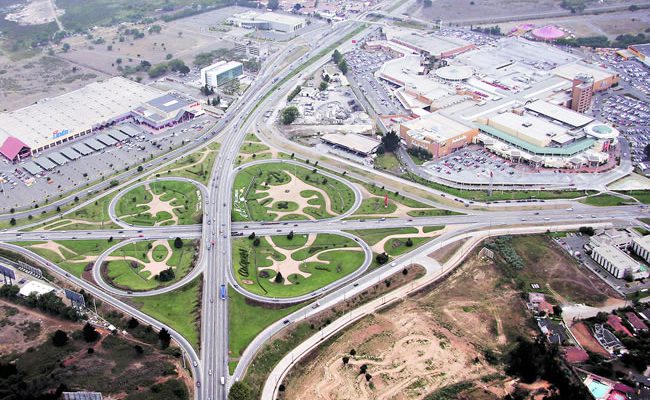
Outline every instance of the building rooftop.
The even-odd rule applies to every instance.
[[[59,137],[67,137],[94,127],[110,120],[118,116],[126,114],[139,105],[160,96],[164,92],[149,86],[143,85],[121,77],[115,77],[102,82],[95,82],[77,90],[49,99],[44,99],[33,105],[17,110],[0,114],[0,143],[4,142],[7,137],[16,137],[32,149],[36,149],[51,142]]]
[[[650,43],[647,43],[643,44],[637,44],[628,46],[639,53],[643,54],[647,57],[650,57]]]
[[[553,142],[563,144],[572,141],[575,137],[568,135],[565,127],[554,123],[544,118],[537,117],[531,114],[522,113],[522,115],[512,112],[501,112],[489,118],[488,125],[496,124],[519,133],[539,142],[544,143],[544,147],[548,146]]]
[[[438,56],[443,53],[453,51],[471,45],[471,43],[462,39],[453,37],[445,37],[434,35],[428,35],[417,31],[402,29],[398,29],[384,28],[385,33],[388,40],[392,40],[402,44],[406,44],[418,49],[419,51]]]
[[[568,80],[573,80],[577,75],[584,74],[592,76],[596,82],[597,81],[608,79],[616,74],[614,72],[601,68],[595,65],[591,65],[580,62],[574,62],[576,63],[571,63],[560,66],[553,70],[554,74]]]
[[[572,128],[576,128],[584,126],[592,122],[594,118],[574,111],[570,109],[557,105],[541,100],[537,100],[530,103],[526,104],[525,108],[529,110],[545,116],[563,123],[572,127]]]
[[[377,141],[361,135],[353,134],[347,134],[334,133],[330,134],[326,134],[322,136],[322,140],[332,144],[341,146],[354,151],[366,154],[372,153],[381,143]]]
[[[639,267],[639,263],[628,255],[619,249],[609,244],[605,244],[594,248],[593,251],[598,252],[602,256],[608,261],[618,268],[624,270],[629,269],[635,272]]]
[[[401,124],[405,127],[410,130],[409,135],[416,138],[419,136],[424,139],[431,140],[437,142],[448,140],[472,130],[473,128],[460,123],[439,113],[433,113]]]
[[[631,312],[626,312],[625,316],[627,320],[634,329],[638,331],[642,330],[646,330],[649,328],[648,327],[635,313]]]
[[[28,296],[32,293],[34,293],[38,296],[51,292],[55,290],[52,286],[47,285],[38,281],[32,281],[34,280],[28,282],[19,289],[19,295],[24,296]]]
[[[254,18],[262,21],[283,23],[291,25],[296,25],[304,23],[304,19],[298,17],[282,14],[271,12],[261,14]]]
[[[538,155],[563,156],[572,156],[588,149],[595,143],[595,139],[582,139],[571,144],[560,148],[552,147],[543,147],[532,144],[493,127],[482,124],[478,124],[480,130],[489,134],[516,147],[521,148],[531,153]]]

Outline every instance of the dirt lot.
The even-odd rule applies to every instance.
[[[587,325],[582,322],[578,322],[580,323],[575,324],[570,327],[571,331],[574,335],[580,344],[587,350],[601,355],[606,358],[610,358],[609,354],[596,340],[591,333]]]
[[[486,352],[498,354],[506,350],[515,337],[532,333],[527,323],[524,304],[519,295],[513,288],[502,284],[500,273],[495,266],[479,261],[474,258],[444,282],[430,291],[360,321],[308,361],[295,368],[287,381],[287,399],[311,398],[316,399],[347,398],[357,397],[371,399],[419,399],[440,388],[464,382],[473,382],[474,391],[479,387],[483,398],[503,398],[507,385],[499,375],[503,372],[500,366],[491,365],[485,358]],[[372,377],[369,383],[359,372],[361,364],[366,364]],[[356,356],[350,356],[349,366],[343,366],[342,357],[349,354],[351,349],[356,349]],[[491,383],[481,382],[480,377]]]
[[[77,324],[67,321],[55,318],[36,312],[32,309],[1,300],[0,301],[0,354],[21,353],[32,347],[37,345],[48,339],[49,335],[58,329],[65,330],[71,330],[75,328]]]
[[[606,284],[589,270],[570,256],[558,245],[546,235],[537,235],[533,236],[513,236],[512,244],[517,252],[524,260],[524,269],[519,272],[517,278],[522,290],[531,291],[530,283],[539,283],[543,287],[535,291],[545,292],[560,303],[582,303],[593,306],[598,306],[604,304],[608,297],[617,297],[616,293]]]
[[[610,40],[615,39],[616,36],[627,33],[635,34],[644,31],[650,24],[650,13],[641,10],[634,12],[628,11],[585,16],[573,16],[553,18],[523,20],[510,23],[505,23],[499,24],[502,32],[508,32],[518,25],[525,23],[530,23],[540,27],[549,24],[554,24],[562,27],[573,33],[578,37],[601,36],[607,36]],[[492,27],[495,24],[487,24]]]

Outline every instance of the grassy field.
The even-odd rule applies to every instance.
[[[626,199],[614,195],[603,193],[605,194],[599,194],[595,196],[589,196],[579,201],[585,204],[595,206],[618,206],[633,203],[633,201]]]
[[[238,238],[233,241],[233,266],[238,283],[247,290],[253,293],[273,297],[292,297],[306,294],[330,284],[357,270],[363,264],[364,254],[354,241],[343,236],[327,234],[319,234],[310,246],[304,247],[307,239],[302,235],[297,235],[289,242],[285,237],[261,237],[259,246],[255,247],[253,240],[246,238]],[[276,248],[289,250],[289,256],[294,263],[298,265],[300,271],[311,274],[308,278],[294,272],[284,277],[286,283],[278,283],[274,282],[275,270],[263,268],[278,264],[282,271],[283,261],[288,261],[286,256]],[[305,261],[316,256],[317,260]]]
[[[262,331],[274,322],[297,310],[305,304],[299,304],[283,308],[271,308],[260,306],[249,301],[242,295],[232,289],[229,289],[229,301],[228,305],[229,315],[229,352],[230,358],[236,358],[240,356],[252,340]]]
[[[208,184],[209,176],[211,171],[220,146],[219,142],[214,142],[207,146],[207,150],[204,149],[198,151],[192,154],[186,156],[178,160],[170,166],[166,172],[159,174],[162,176],[167,177],[174,176],[183,177],[195,180],[204,184]],[[199,162],[205,153],[207,151],[207,155]]]
[[[327,194],[333,211],[339,215],[348,210],[354,202],[355,196],[351,189],[340,181],[324,177],[317,172],[319,168],[306,165],[302,167],[277,163],[268,163],[245,168],[237,174],[234,185],[233,202],[233,221],[265,221],[274,219],[279,215],[273,213],[273,209],[287,211],[287,199],[297,195],[308,200],[308,205],[293,213],[284,215],[282,220],[308,219],[308,216],[319,219],[335,216],[326,211],[325,200],[320,191],[306,189],[310,187],[320,189]],[[264,190],[268,190],[272,186],[284,185],[290,182],[292,177],[288,174],[294,175],[300,182],[295,182],[288,190],[294,190],[300,192],[291,194],[285,192],[287,198],[275,199],[266,196]]]
[[[111,242],[104,240],[61,240],[53,243],[60,245],[60,251],[63,257],[56,252],[48,249],[29,247],[32,245],[44,244],[46,241],[28,242],[15,242],[14,244],[27,248],[37,254],[56,264],[78,278],[82,276],[84,269],[90,262],[82,261],[87,257],[96,257],[111,247],[120,242],[118,239]]]
[[[375,168],[382,170],[386,170],[395,171],[399,170],[400,163],[396,156],[392,153],[386,153],[381,155],[378,155],[374,162]]]
[[[164,282],[151,276],[150,272],[145,270],[145,264],[152,261],[160,262],[167,256],[168,250],[161,245],[151,248],[153,241],[141,241],[123,246],[109,256],[114,257],[121,257],[126,259],[109,261],[103,276],[116,287],[137,291],[149,290],[170,285],[181,279],[190,272],[197,253],[198,242],[185,240],[181,249],[174,248],[173,240],[168,240],[172,253],[166,264],[174,270],[175,278]],[[125,258],[132,257],[139,260],[134,268],[131,261]],[[150,249],[153,261],[149,256]]]
[[[150,191],[143,185],[133,188],[119,199],[115,208],[117,216],[124,221],[131,224],[143,226],[166,225],[186,225],[200,223],[202,214],[199,199],[200,195],[198,189],[190,183],[178,181],[162,181],[149,183]],[[153,200],[152,193],[156,195],[161,195],[160,200],[174,207],[173,211],[178,220],[176,224],[169,211],[155,211],[155,215],[152,215],[150,204]]]
[[[519,269],[499,259],[497,264],[504,274],[514,281],[518,288],[523,291],[533,291],[530,285],[534,283],[540,284],[542,288],[533,290],[544,293],[552,300],[579,303],[595,306],[601,305],[608,296],[615,296],[613,290],[590,271],[571,257],[546,235],[532,235],[530,236],[513,236],[510,240],[508,246],[514,249],[523,262],[523,268]]]
[[[201,286],[201,278],[198,278],[180,288],[170,292],[158,295],[134,298],[132,301],[135,306],[143,312],[155,318],[174,329],[184,337],[198,350],[199,348],[199,321]]]
[[[374,245],[384,238],[388,236],[402,234],[417,234],[418,230],[413,227],[407,227],[403,228],[394,228],[372,229],[350,231],[350,233],[356,235],[370,246]]]
[[[512,191],[494,190],[492,196],[488,196],[487,191],[483,190],[463,190],[454,188],[434,182],[423,179],[411,173],[402,174],[402,178],[412,181],[455,196],[469,200],[478,201],[518,200],[525,199],[542,199],[546,200],[555,199],[572,199],[588,195],[596,194],[596,191],[588,191],[570,190],[560,191],[556,190],[552,191],[537,190],[525,191]]]
[[[240,151],[240,153],[247,154],[252,154],[270,150],[268,146],[261,143],[253,142],[246,142],[241,146]]]
[[[650,204],[650,190],[634,190],[632,191],[620,191],[620,193],[631,196],[635,198],[640,202],[644,204]]]

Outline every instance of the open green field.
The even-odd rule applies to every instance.
[[[139,241],[121,247],[110,255],[119,259],[107,261],[106,269],[102,271],[106,280],[117,287],[137,291],[150,290],[170,285],[181,279],[189,273],[196,258],[198,242],[187,240],[183,242],[182,248],[178,249],[174,247],[173,239],[167,242],[171,251],[171,255],[166,247],[153,241]],[[169,256],[168,260],[163,264],[174,271],[174,278],[167,280],[161,279],[146,268],[146,264],[153,262],[161,263]]]
[[[244,142],[241,147],[240,149],[240,153],[247,154],[252,154],[270,150],[270,148],[266,145],[261,143],[253,142]]]
[[[131,300],[134,305],[143,312],[155,318],[174,329],[184,337],[198,350],[199,348],[199,322],[201,286],[201,278],[199,277],[180,288],[167,293],[151,296],[134,298]]]
[[[307,165],[303,167],[277,162],[257,165],[245,168],[238,173],[235,179],[233,198],[233,221],[265,221],[277,219],[286,220],[321,219],[338,215],[346,211],[353,205],[355,198],[354,192],[346,185],[337,180],[325,177],[318,173],[318,168]]]
[[[620,191],[620,193],[636,198],[638,201],[644,204],[650,204],[650,190],[634,190],[630,191]]]
[[[555,199],[572,199],[598,193],[594,191],[567,190],[563,191],[555,190],[551,191],[539,190],[512,191],[494,190],[492,196],[488,196],[487,191],[483,190],[464,190],[454,188],[434,182],[426,180],[411,173],[404,173],[402,178],[439,190],[464,199],[476,201],[520,200],[525,199],[542,199],[546,200]]]
[[[16,242],[13,244],[26,248],[56,264],[78,278],[81,278],[85,267],[92,262],[86,258],[95,258],[105,251],[119,242],[119,240],[110,241],[101,239],[103,240],[62,240],[51,243],[60,250],[57,252],[52,249],[33,247],[35,245],[41,245],[49,243],[45,241],[23,242]]]
[[[200,223],[202,215],[199,190],[190,183],[178,181],[159,181],[148,184],[150,190],[147,189],[147,185],[141,185],[130,190],[119,199],[115,208],[116,214],[121,220],[134,225],[147,226],[170,225],[186,225]],[[158,202],[153,196],[159,196]]]
[[[371,246],[375,245],[385,238],[394,235],[412,235],[412,236],[401,238],[391,238],[384,243],[384,252],[392,257],[396,257],[413,250],[425,243],[433,239],[433,237],[418,237],[419,233],[418,229],[414,227],[407,227],[403,228],[393,228],[373,229],[350,231],[350,233],[357,236]],[[428,233],[443,229],[445,226],[427,226],[422,229],[423,233]],[[412,244],[408,247],[407,243],[407,239],[411,239]]]
[[[206,149],[202,149],[186,156],[178,160],[168,167],[167,171],[158,175],[166,177],[175,176],[191,179],[204,184],[208,183],[209,177],[220,146],[219,142],[212,142]]]
[[[387,153],[380,155],[378,155],[374,162],[375,168],[383,170],[396,170],[400,168],[400,163],[396,156],[392,153]]]
[[[330,234],[318,234],[308,243],[307,235],[295,235],[290,241],[284,236],[259,237],[259,245],[255,246],[255,240],[248,238],[238,238],[233,241],[233,263],[234,273],[240,285],[252,293],[279,298],[300,296],[328,285],[355,271],[362,266],[365,257],[363,252],[356,242],[346,237]],[[276,283],[276,270],[281,273],[283,280]]]
[[[233,289],[229,288],[229,328],[230,332],[229,337],[229,352],[230,358],[235,358],[239,357],[254,338],[268,326],[305,305],[299,304],[282,308],[270,308],[261,306],[250,301]]]
[[[580,200],[580,202],[588,205],[597,206],[618,206],[633,203],[632,200],[627,199],[617,196],[611,194],[603,193],[595,196],[591,196]]]
[[[376,244],[383,239],[388,236],[394,235],[409,234],[417,234],[418,230],[413,227],[407,227],[403,228],[388,228],[372,229],[358,230],[350,231],[350,233],[355,235],[371,246]]]

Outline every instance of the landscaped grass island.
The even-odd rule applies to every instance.
[[[120,197],[115,207],[115,211],[118,218],[127,223],[135,225],[149,226],[186,225],[200,223],[202,214],[201,199],[200,191],[191,183],[179,181],[165,181],[152,182],[134,187]]]
[[[238,238],[233,241],[233,262],[234,274],[241,287],[252,293],[265,296],[282,298],[300,296],[322,288],[354,272],[364,264],[365,253],[358,243],[348,237],[332,234],[290,234],[286,236],[273,236]]]
[[[299,166],[295,164],[276,162],[270,162],[246,167],[237,174],[234,185],[232,221],[260,221],[321,219],[333,217],[346,212],[352,207],[355,201],[355,194],[351,188],[339,180],[326,176],[319,172],[318,167],[309,165]]]
[[[166,286],[176,282],[189,273],[195,263],[198,256],[197,248],[199,242],[186,240],[177,243],[182,246],[177,248],[174,240],[149,240],[129,243],[117,249],[109,255],[102,266],[102,275],[107,282],[116,287],[136,291],[144,291]]]

